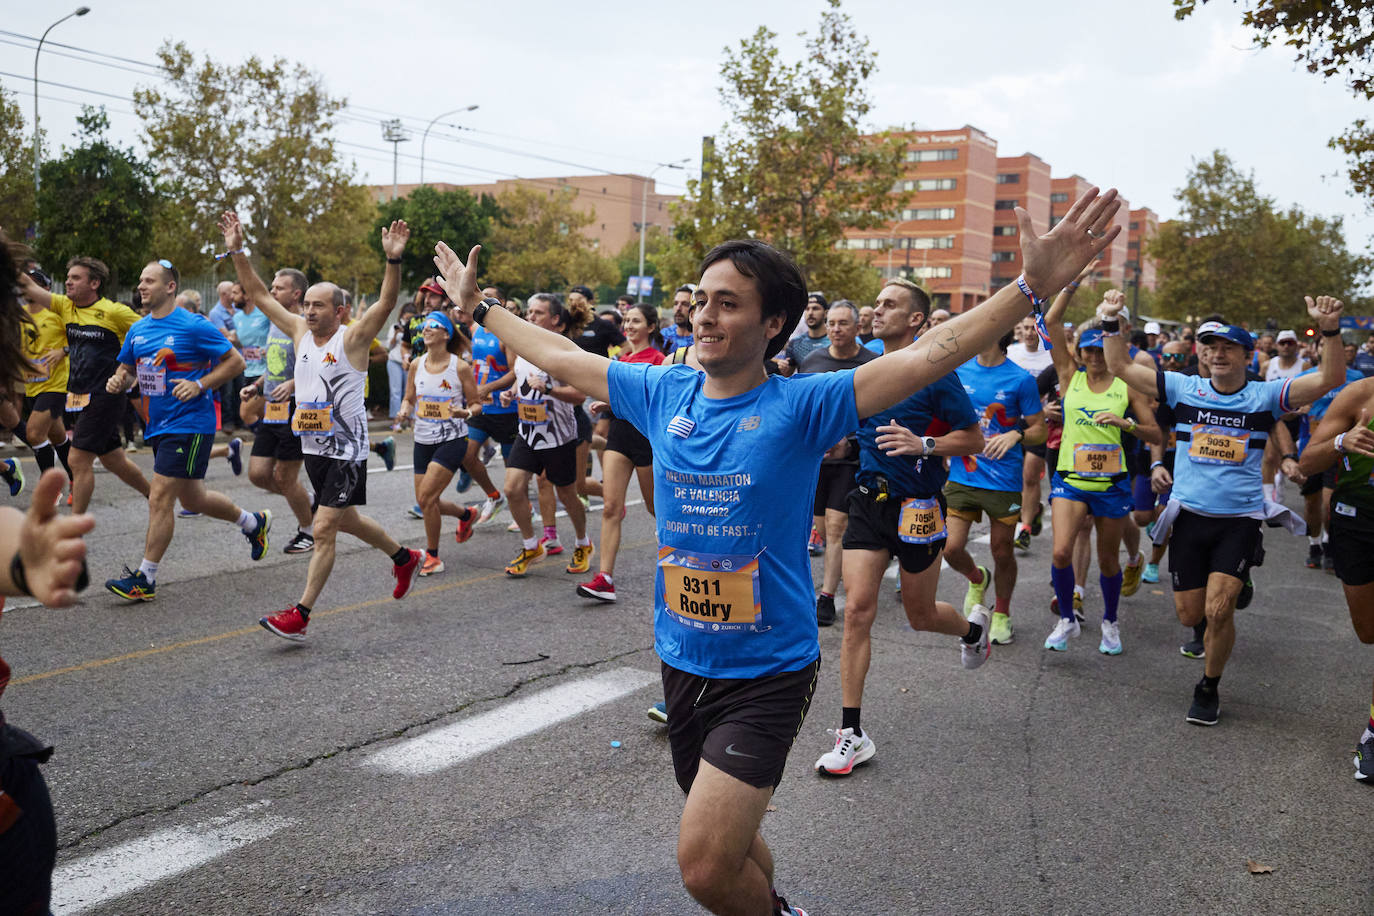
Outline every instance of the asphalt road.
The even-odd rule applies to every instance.
[[[680,803],[663,730],[643,713],[660,696],[651,634],[652,524],[640,506],[630,508],[613,606],[578,599],[559,559],[542,561],[523,582],[501,573],[518,544],[501,519],[458,546],[447,532],[441,553],[449,569],[395,603],[387,558],[347,539],[303,645],[264,632],[256,619],[295,602],[307,561],[280,553],[292,533],[286,506],[213,462],[209,482],[248,508],[271,507],[277,519],[270,556],[256,565],[234,527],[207,519],[180,520],[151,604],[127,605],[95,586],[78,606],[57,611],[12,602],[0,627],[0,647],[14,669],[5,714],[58,747],[46,770],[60,825],[55,912],[206,914],[698,913],[679,883],[673,851]],[[1222,683],[1222,724],[1207,730],[1183,722],[1201,663],[1182,657],[1167,584],[1146,587],[1122,604],[1124,656],[1098,655],[1093,623],[1066,654],[1046,653],[1049,535],[1033,543],[1012,608],[1018,638],[978,671],[963,671],[954,639],[910,631],[889,588],[884,590],[863,719],[879,751],[847,780],[821,780],[811,769],[839,722],[839,625],[822,633],[823,671],[815,702],[765,824],[781,892],[812,913],[1374,913],[1369,787],[1352,780],[1352,750],[1366,718],[1374,654],[1355,638],[1334,577],[1302,568],[1303,541],[1267,531],[1268,558]],[[142,501],[110,475],[98,476],[90,564],[97,583],[140,559],[146,517]],[[405,516],[413,477],[401,469],[369,476],[369,512],[406,543],[421,546],[422,524]],[[961,605],[964,583],[946,569],[940,597]],[[1102,607],[1090,585],[1089,618]],[[1251,875],[1247,859],[1274,869]]]

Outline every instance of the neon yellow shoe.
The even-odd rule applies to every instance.
[[[589,570],[589,563],[596,549],[592,544],[581,546],[575,546],[573,553],[573,559],[565,569],[568,574],[586,574]]]
[[[1013,640],[1013,631],[1008,614],[994,612],[992,616],[990,633],[992,644],[1003,646],[1011,644]]]
[[[533,549],[522,549],[515,559],[508,563],[504,570],[509,577],[524,577],[527,573],[529,564],[542,559],[545,555],[544,548],[540,545]]]
[[[984,595],[992,580],[992,575],[989,569],[984,566],[977,567],[983,576],[981,584],[969,584],[964,603],[964,615],[967,619],[972,613],[975,606],[984,604]]]

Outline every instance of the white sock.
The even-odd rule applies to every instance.
[[[605,581],[609,585],[613,585],[613,578],[610,574],[602,573],[601,574]]]
[[[522,539],[523,549],[528,550],[533,550],[537,548],[539,544],[538,537],[528,538]]]
[[[1308,536],[1309,546],[1319,546],[1321,543],[1321,537]]]
[[[575,543],[575,547],[582,547],[591,546],[591,542],[589,537],[584,536],[576,539]]]
[[[1374,730],[1372,730],[1367,726],[1360,739],[1359,743],[1363,744],[1367,740],[1374,737]],[[607,578],[609,582],[609,577],[607,577]]]
[[[303,527],[298,527],[298,531],[299,533],[311,536],[313,539],[313,521],[311,524]]]
[[[145,558],[140,562],[139,570],[145,577],[150,584],[155,581],[159,565],[158,563],[150,561]]]
[[[1329,531],[1323,531],[1321,538],[1321,542],[1325,547],[1329,542]]]
[[[241,509],[239,518],[237,522],[238,527],[246,534],[252,534],[258,529],[258,521],[255,516],[245,510]]]
[[[1077,596],[1082,597],[1084,594],[1084,587],[1079,585],[1074,585],[1074,591]]]

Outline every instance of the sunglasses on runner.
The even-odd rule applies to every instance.
[[[1167,353],[1161,355],[1164,360],[1177,361],[1181,362],[1187,359],[1188,354],[1171,354]]]

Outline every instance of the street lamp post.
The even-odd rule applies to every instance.
[[[392,143],[393,147],[393,187],[391,200],[396,200],[398,193],[398,157],[399,143],[409,141],[409,135],[399,118],[381,122],[384,141]]]
[[[83,16],[90,12],[90,7],[82,6],[72,12],[52,23],[44,32],[35,50],[34,73],[34,135],[33,139],[34,149],[33,153],[34,163],[34,181],[35,195],[37,195],[40,184],[39,170],[41,154],[40,143],[38,84],[38,71],[39,57],[44,41],[53,28],[71,18]]]
[[[453,114],[476,110],[480,105],[473,104],[468,106],[452,110],[435,117],[427,126],[422,137],[422,147],[420,169],[420,184],[424,185],[425,148],[429,131],[441,118],[449,116]]]
[[[684,164],[690,160],[685,158],[671,163],[660,163],[653,169],[645,179],[642,186],[638,270],[639,281],[636,303],[643,303],[643,285],[647,213],[647,201],[648,183],[659,169],[663,168],[684,169]]]

